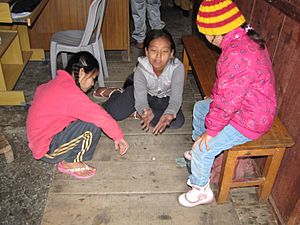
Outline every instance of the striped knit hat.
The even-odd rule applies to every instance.
[[[235,29],[245,23],[245,19],[235,4],[230,0],[203,0],[200,6],[197,17],[197,25],[200,32],[207,35],[220,35],[225,34]]]

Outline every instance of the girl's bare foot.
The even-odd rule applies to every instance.
[[[94,175],[96,170],[94,167],[88,165],[83,162],[73,162],[71,163],[63,161],[62,160],[61,164],[63,167],[71,172],[73,172],[77,174],[78,176],[85,177],[90,177]]]
[[[94,91],[93,96],[96,98],[110,98],[110,97],[114,92],[118,92],[122,93],[123,91],[123,89],[122,88],[112,87],[100,87],[98,88]]]

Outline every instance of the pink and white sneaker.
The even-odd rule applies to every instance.
[[[187,184],[192,187],[192,189],[186,193],[180,195],[178,199],[180,204],[183,206],[188,207],[193,207],[199,205],[203,205],[211,203],[214,201],[214,195],[211,189],[210,190],[209,182],[204,186],[202,187],[194,185],[191,184],[189,180],[188,179]]]
[[[184,153],[184,158],[188,160],[191,160],[192,158],[192,150],[190,150],[185,152]]]

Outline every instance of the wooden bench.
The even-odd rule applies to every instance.
[[[288,133],[286,129],[277,116],[270,131],[257,140],[246,143],[232,148],[228,150],[224,151],[224,159],[223,159],[219,182],[219,189],[217,197],[217,202],[222,203],[226,202],[229,194],[230,188],[237,187],[258,186],[258,197],[260,201],[267,200],[272,188],[286,148],[294,145],[294,141]],[[206,46],[205,42],[196,36],[188,35],[182,38],[184,48],[183,57],[183,62],[185,70],[185,75],[187,80],[188,69],[192,71],[202,96],[210,96],[216,77],[216,55]],[[245,181],[233,182],[234,171],[237,159],[240,157],[253,157],[255,156],[265,156],[266,160],[260,177]]]

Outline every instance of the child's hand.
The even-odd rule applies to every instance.
[[[122,139],[118,141],[113,142],[115,143],[115,149],[118,150],[119,150],[120,155],[124,155],[127,151],[129,146],[127,142],[123,139]]]
[[[211,150],[210,149],[209,144],[208,146],[209,141],[214,137],[212,137],[205,132],[201,135],[202,136],[197,137],[192,147],[193,151],[195,149],[197,144],[199,144],[199,148],[201,152],[203,150],[203,146],[205,143],[207,151]]]
[[[155,135],[163,133],[168,125],[170,125],[171,121],[175,118],[175,116],[171,114],[166,114],[162,115],[159,121],[156,126],[155,126],[153,130],[153,134],[155,134]]]
[[[145,109],[143,112],[142,116],[141,117],[141,125],[143,130],[148,131],[150,127],[150,123],[154,117],[154,116],[151,109]]]

